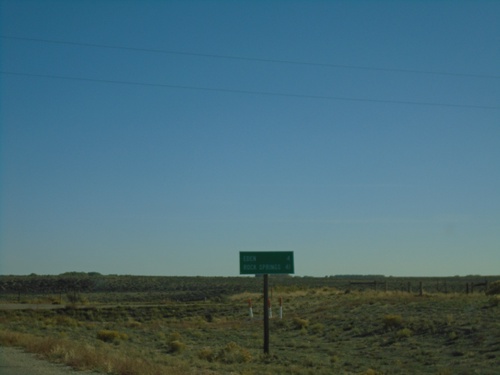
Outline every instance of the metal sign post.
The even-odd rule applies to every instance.
[[[265,274],[263,275],[264,279],[264,290],[263,292],[264,296],[263,300],[264,308],[264,349],[263,347],[264,354],[269,354],[269,315],[268,298],[269,300],[268,293],[268,281],[269,275]]]
[[[270,310],[269,301],[269,274],[294,274],[294,261],[293,252],[284,252],[240,252],[240,274],[262,274],[264,282],[263,290],[264,324],[264,346],[263,348],[264,354],[269,354],[269,314]]]

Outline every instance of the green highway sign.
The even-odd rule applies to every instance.
[[[294,274],[294,261],[293,252],[289,251],[279,251],[275,252],[240,252],[240,274]]]

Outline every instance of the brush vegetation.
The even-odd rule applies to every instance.
[[[252,282],[256,289],[241,290],[226,286],[227,293],[216,292],[211,298],[195,301],[175,301],[163,298],[165,292],[123,292],[75,293],[83,298],[75,300],[58,300],[60,296],[40,293],[26,294],[24,303],[15,303],[18,296],[3,294],[5,304],[0,304],[0,345],[17,346],[51,361],[65,363],[77,369],[117,375],[192,374],[374,374],[440,374],[463,373],[497,374],[500,367],[500,308],[496,294],[487,295],[483,292],[474,294],[437,292],[420,294],[416,287],[413,292],[352,287],[339,289],[328,284],[328,277],[323,285],[318,285],[319,280],[311,278],[311,286],[304,285],[304,277],[295,286],[292,282],[295,278],[271,278],[273,317],[270,322],[270,355],[263,355],[262,295],[257,290],[263,287],[260,278],[243,278],[243,283]],[[197,287],[189,277],[190,295],[207,293],[207,280],[199,277]],[[283,298],[283,319],[278,319],[278,300]],[[248,312],[248,299],[253,301],[254,318],[250,319]],[[59,302],[55,304],[48,303],[51,299]]]

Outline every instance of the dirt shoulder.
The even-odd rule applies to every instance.
[[[98,374],[94,372],[80,371],[76,371],[65,365],[55,364],[45,361],[37,359],[35,355],[25,352],[20,349],[16,348],[0,346],[0,374],[5,375],[75,375]]]

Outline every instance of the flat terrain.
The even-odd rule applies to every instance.
[[[455,293],[428,293],[376,290],[342,290],[332,287],[280,285],[276,282],[273,286],[271,296],[273,318],[270,323],[270,355],[263,355],[263,302],[261,292],[238,292],[196,302],[160,301],[163,296],[147,293],[106,293],[82,296],[82,302],[60,304],[58,309],[47,308],[41,297],[37,296],[42,308],[12,309],[0,310],[0,345],[22,347],[52,361],[66,364],[76,369],[121,375],[148,374],[367,374],[497,374],[500,367],[500,298],[494,295]],[[279,299],[283,300],[283,319],[279,319]],[[248,300],[253,302],[253,319],[249,317]],[[207,285],[200,282],[200,289]]]

